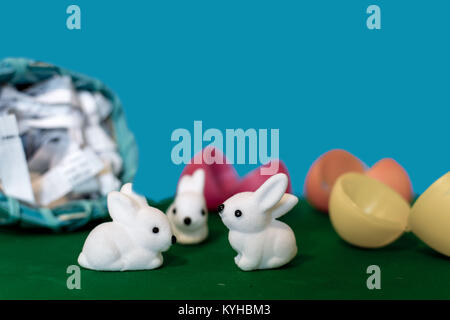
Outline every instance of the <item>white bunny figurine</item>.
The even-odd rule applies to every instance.
[[[202,242],[208,235],[208,227],[207,223],[208,215],[205,198],[203,193],[205,182],[205,173],[203,169],[198,169],[191,175],[184,175],[180,180],[178,185],[175,199],[166,212],[172,227],[172,230],[177,239],[177,242],[183,244],[194,244]]]
[[[120,271],[153,269],[162,265],[163,259],[161,252],[167,251],[176,240],[171,231],[170,224],[166,215],[158,209],[149,206],[145,198],[136,194],[132,190],[132,184],[128,183],[123,186],[120,191],[113,191],[108,194],[107,201],[108,208],[113,221],[102,223],[91,231],[86,240],[77,262],[84,268],[105,271]]]
[[[232,247],[238,254],[235,258],[235,262],[239,268],[245,271],[275,268],[285,265],[295,257],[297,253],[296,239],[293,230],[286,224],[276,219],[287,213],[297,204],[298,200],[296,196],[285,193],[288,185],[288,179],[285,174],[280,173],[270,177],[256,192],[242,192],[231,197],[218,207],[219,212],[223,222],[229,229],[229,241]]]

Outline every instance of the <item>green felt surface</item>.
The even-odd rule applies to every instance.
[[[70,290],[66,288],[67,267],[75,263],[89,230],[63,234],[7,229],[0,229],[0,299],[326,299],[386,299],[399,298],[450,299],[450,260],[429,249],[411,234],[407,234],[393,244],[383,249],[365,250],[355,248],[341,241],[332,228],[327,215],[314,211],[305,201],[301,201],[283,220],[290,224],[296,234],[300,254],[287,266],[281,269],[249,272],[240,271],[233,262],[234,252],[230,247],[227,238],[227,230],[215,214],[210,217],[210,238],[206,243],[196,246],[175,245],[165,255],[164,266],[158,270],[127,272],[98,272],[81,269],[81,290]],[[368,290],[366,286],[366,268],[373,263],[381,267],[381,290]],[[168,201],[159,204],[162,209],[166,208]]]

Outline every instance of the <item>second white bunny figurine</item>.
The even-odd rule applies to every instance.
[[[137,270],[153,269],[162,265],[163,259],[161,252],[167,251],[176,240],[171,231],[170,224],[166,215],[158,209],[149,206],[145,198],[136,194],[132,190],[132,186],[129,182],[123,186],[120,192],[113,191],[108,194],[107,201],[109,211],[113,221],[102,223],[91,231],[86,240],[77,262],[84,268],[105,271],[114,271]]]
[[[296,238],[292,229],[286,224],[276,219],[287,213],[297,204],[298,200],[296,196],[285,193],[288,185],[288,179],[285,174],[280,173],[270,177],[256,192],[245,192],[239,193],[226,200],[218,209],[223,222],[229,228],[229,243],[238,254],[235,258],[235,262],[240,269],[247,271],[258,269],[267,269],[280,267],[291,261],[297,254]]]
[[[207,223],[208,215],[205,198],[203,193],[205,182],[205,173],[203,169],[198,169],[191,175],[183,175],[179,181],[175,199],[166,212],[172,227],[173,232],[177,238],[177,242],[183,244],[194,244],[199,243],[206,239],[208,235],[208,227]]]

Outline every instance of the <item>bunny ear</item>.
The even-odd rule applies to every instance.
[[[133,191],[132,187],[132,183],[125,183],[127,184],[123,185],[120,191],[122,193],[126,195],[136,201],[140,206],[144,206],[148,205],[148,203],[146,199],[142,196],[139,195],[134,192]]]
[[[289,212],[298,202],[298,197],[295,197],[297,196],[291,194],[285,193],[282,197],[280,201],[270,210],[271,214],[274,219],[278,218]]]
[[[180,178],[177,189],[177,193],[181,193],[189,191],[191,191],[190,189],[191,176],[189,175],[185,175]]]
[[[205,182],[205,171],[202,169],[198,169],[191,175],[186,175],[182,176],[179,182],[177,190],[177,193],[190,192],[194,192],[203,193]]]
[[[193,173],[192,177],[193,179],[193,183],[197,191],[202,193],[204,191],[205,179],[205,171],[202,169],[198,169]]]
[[[253,196],[259,204],[260,208],[264,211],[266,211],[274,207],[280,201],[284,194],[287,188],[288,184],[288,179],[286,175],[282,173],[280,173],[271,177],[258,189],[254,192]]]
[[[136,213],[139,209],[139,205],[132,199],[126,195],[120,192],[113,191],[108,194],[107,203],[110,215],[113,221],[123,224],[129,225],[133,220]]]
[[[127,194],[131,194],[132,192],[132,183],[127,183],[125,184],[121,187],[120,192]]]

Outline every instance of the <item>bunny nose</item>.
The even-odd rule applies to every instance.
[[[191,219],[188,217],[187,216],[184,220],[184,222],[186,225],[190,225],[191,223]]]
[[[175,244],[177,240],[175,236],[173,235],[172,234],[171,240],[172,244]]]

